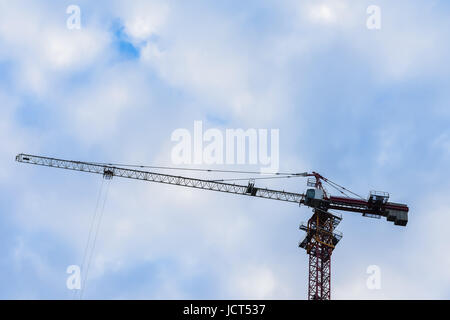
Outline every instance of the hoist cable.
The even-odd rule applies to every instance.
[[[328,179],[324,180],[326,181],[333,184],[338,187],[358,197],[364,200],[366,200],[363,197],[355,193],[340,185]]]
[[[327,184],[342,194],[348,198],[350,198],[347,194],[337,187],[327,181],[325,181]]]
[[[217,182],[236,181],[257,180],[274,179],[282,179],[286,178],[299,177],[298,175],[287,175],[285,176],[266,177],[259,177],[241,178],[234,178],[220,179],[208,180],[206,181],[213,182]]]
[[[303,176],[303,177],[307,176],[307,172],[299,173],[287,173],[283,172],[269,173],[263,173],[259,171],[249,171],[231,170],[211,169],[189,168],[162,166],[137,165],[125,164],[113,163],[109,163],[89,162],[89,164],[107,166],[127,167],[155,169],[170,170],[196,171],[203,172],[214,172],[227,173],[250,174],[255,174],[266,175],[264,174],[282,175]]]
[[[86,244],[84,251],[83,258],[81,266],[81,272],[84,272],[85,262],[86,262],[86,258],[88,254],[89,245],[91,241],[91,237],[92,231],[94,227],[95,221],[96,218],[102,192],[103,191],[104,179],[102,179],[102,181],[98,194],[97,198],[94,212],[89,229],[88,236]],[[74,290],[74,300],[77,292],[78,291]]]
[[[95,250],[97,239],[99,232],[105,207],[106,202],[110,185],[111,184],[111,180],[110,179],[107,183],[106,189],[101,210],[99,214],[99,221],[98,221],[96,230],[94,234],[94,239],[92,249],[90,253],[90,256],[87,263],[87,268],[85,273],[85,277],[83,285],[81,289],[80,296],[81,300],[85,291],[90,267]]]

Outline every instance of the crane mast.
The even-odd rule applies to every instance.
[[[342,219],[342,215],[329,211],[334,210],[360,213],[366,217],[377,218],[386,217],[386,220],[400,226],[407,226],[409,207],[404,204],[388,202],[389,193],[371,191],[367,200],[348,197],[340,197],[328,195],[321,182],[331,184],[331,181],[315,172],[293,174],[293,176],[308,177],[308,188],[306,193],[297,193],[256,187],[254,181],[249,181],[248,185],[233,184],[211,180],[172,175],[128,168],[122,166],[99,163],[67,160],[26,154],[18,154],[15,159],[18,162],[97,174],[101,174],[106,179],[111,179],[115,176],[120,177],[194,188],[262,198],[296,203],[312,208],[313,214],[306,224],[299,225],[301,230],[306,232],[304,240],[299,243],[299,247],[305,249],[309,257],[308,300],[327,300],[331,298],[331,254],[342,237],[342,233],[335,230]]]

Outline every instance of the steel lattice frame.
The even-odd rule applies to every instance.
[[[129,169],[106,165],[86,162],[66,160],[23,154],[16,155],[16,161],[25,163],[85,172],[100,174],[110,177],[115,176],[120,177],[154,182],[189,187],[213,191],[217,191],[263,198],[298,203],[302,203],[304,199],[304,194],[275,190],[264,188],[253,188],[257,191],[253,194],[248,193],[247,186],[228,183],[218,182],[208,180],[184,177],[139,170]]]
[[[329,258],[331,255],[331,250],[324,246],[319,243],[314,243],[316,254],[309,254],[309,269],[308,292],[308,300],[329,300],[331,297],[331,259]],[[328,255],[328,258],[323,257]]]
[[[309,255],[309,269],[308,292],[308,299],[313,300],[329,300],[331,297],[331,255],[336,243],[340,240],[339,235],[333,232],[336,226],[340,221],[341,218],[320,209],[315,209],[314,213],[308,222],[307,231],[309,238],[306,248]]]

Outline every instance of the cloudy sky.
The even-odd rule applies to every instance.
[[[442,0],[388,0],[206,1],[0,1],[0,271],[0,299],[73,299],[73,292],[66,287],[68,265],[81,265],[102,180],[100,176],[15,163],[15,155],[21,152],[77,160],[164,165],[171,165],[172,134],[178,127],[193,130],[194,120],[202,120],[204,128],[280,129],[280,170],[292,172],[316,171],[364,196],[371,190],[389,191],[392,201],[410,205],[410,218],[407,228],[345,212],[339,228],[345,235],[332,256],[332,299],[450,299],[450,262],[448,229],[450,222],[450,83],[449,2]],[[306,299],[308,255],[296,246],[304,236],[297,226],[310,217],[311,210],[294,204],[115,178],[111,182],[84,293],[85,299]],[[303,178],[257,184],[303,193],[307,182]],[[368,6],[377,5],[381,10],[381,30],[371,30],[366,27]],[[381,289],[369,291],[367,267],[377,265],[381,272]],[[81,11],[81,29],[67,28],[68,6],[77,5]],[[243,166],[227,165],[220,168],[235,171]]]

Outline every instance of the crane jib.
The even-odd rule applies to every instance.
[[[113,176],[175,185],[207,190],[231,193],[289,202],[302,203],[304,195],[300,193],[289,192],[264,188],[260,188],[252,187],[249,191],[249,186],[194,178],[159,173],[119,167],[80,161],[65,160],[61,159],[24,154],[20,154],[16,156],[16,161],[31,164],[58,168],[92,173],[101,174],[106,178],[112,178]]]
[[[242,185],[182,176],[178,176],[154,172],[125,168],[103,164],[79,161],[66,160],[54,158],[24,154],[20,154],[16,156],[16,161],[32,164],[78,171],[101,174],[107,179],[111,179],[113,176],[147,181],[181,186],[214,191],[230,193],[296,203],[305,205],[314,208],[320,207],[327,210],[330,209],[351,212],[357,212],[370,217],[378,217],[383,216],[398,225],[406,225],[407,221],[407,216],[409,209],[407,205],[389,202],[380,200],[381,199],[387,200],[388,196],[378,195],[373,195],[367,200],[344,197],[329,196],[324,195],[310,202],[307,194],[298,193],[255,187],[254,180],[250,180],[248,185]],[[315,173],[316,177],[323,179],[321,176]]]

